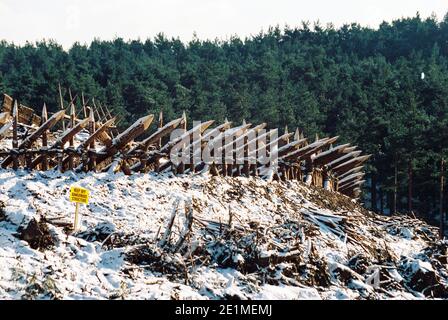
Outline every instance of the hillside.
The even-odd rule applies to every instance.
[[[63,174],[54,171],[36,172],[0,170],[0,298],[65,299],[369,299],[391,299],[448,298],[447,242],[437,241],[437,229],[411,217],[398,215],[391,217],[375,215],[347,197],[306,186],[299,182],[268,182],[255,178],[221,178],[204,175],[174,177],[165,175],[137,174],[131,176],[103,173],[85,175]],[[91,192],[90,205],[81,207],[81,229],[73,234],[70,229],[73,219],[74,205],[68,201],[69,187],[74,184],[88,188]],[[374,281],[378,269],[380,284]]]

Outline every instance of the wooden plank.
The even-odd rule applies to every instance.
[[[46,148],[48,144],[48,140],[47,133],[48,130],[44,130],[42,134],[42,147],[45,148]],[[48,158],[46,154],[44,153],[42,156],[42,168],[44,171],[48,170]],[[42,115],[41,120],[42,118],[42,123],[45,123],[48,119],[46,104],[44,103],[42,110]],[[33,164],[32,163],[32,168],[34,168]]]

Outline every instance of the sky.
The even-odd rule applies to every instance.
[[[162,32],[169,37],[177,37],[186,42],[192,39],[194,35],[200,39],[220,39],[225,40],[236,34],[242,38],[256,34],[270,26],[299,26],[302,21],[319,22],[323,25],[331,22],[337,27],[347,23],[357,22],[364,26],[377,27],[382,21],[391,21],[398,18],[414,16],[418,11],[424,19],[434,13],[440,21],[448,11],[448,0],[270,0],[134,0],[0,0],[0,39],[19,44],[45,39],[54,39],[67,50],[74,42],[89,43],[95,38],[110,40],[120,36],[126,40],[133,39],[147,40]]]

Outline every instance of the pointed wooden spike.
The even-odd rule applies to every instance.
[[[289,132],[288,131],[288,127],[289,126],[285,125],[284,132],[284,134],[288,134]]]
[[[78,149],[86,148],[91,145],[92,141],[93,143],[95,139],[110,126],[114,123],[115,119],[116,118],[113,118],[107,121],[102,125],[97,130],[90,134],[90,136],[82,143],[78,146]]]
[[[183,129],[186,130],[187,130],[187,118],[186,113],[184,110],[182,115],[183,123]]]
[[[47,109],[45,102],[43,105],[42,112],[42,116],[41,114],[42,119],[42,123],[43,123],[48,120]]]
[[[138,119],[136,122],[123,132],[113,139],[112,144],[101,149],[101,154],[96,160],[98,165],[99,164],[108,158],[111,157],[124,147],[130,142],[146,131],[151,124],[155,116],[151,114]]]
[[[246,125],[246,120],[244,119],[243,118],[242,125]],[[228,121],[226,117],[224,122],[227,123]]]
[[[70,115],[76,115],[76,112],[74,103],[71,103],[70,110]]]
[[[12,145],[13,149],[19,148],[18,147],[18,107],[17,100],[15,100],[12,112],[13,116],[13,125],[12,123],[13,130],[13,134]],[[14,163],[13,167],[15,171],[16,170],[18,166],[18,164],[17,157],[14,157]],[[3,166],[4,169],[7,166]]]
[[[89,121],[91,122],[95,122],[94,112],[93,108],[89,107]]]
[[[315,135],[315,141],[318,141],[319,140],[319,136],[317,132]]]
[[[65,109],[63,99],[61,87],[60,83],[58,83],[59,95],[59,97],[60,109],[63,110]],[[64,119],[62,119],[62,123],[63,131],[65,131],[65,123]]]
[[[352,147],[348,147],[345,149],[344,150],[345,153],[348,153],[356,150],[357,146],[350,146]]]
[[[162,128],[163,126],[163,110],[161,109],[159,113],[159,117],[158,128]]]
[[[12,113],[13,117],[18,117],[18,107],[17,100],[15,100],[14,103],[13,109]]]
[[[146,116],[142,118],[141,119],[143,126],[143,130],[147,130],[148,128],[151,124],[154,118],[154,115],[151,114],[151,115]]]
[[[294,135],[294,140],[296,141],[300,140],[300,132],[298,128],[296,128]]]
[[[339,136],[335,136],[331,138],[328,138],[327,142],[325,143],[330,144],[331,144],[335,142],[337,139],[338,141]]]

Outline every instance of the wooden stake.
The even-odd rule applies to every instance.
[[[444,169],[445,163],[443,157],[441,160],[440,180],[440,234],[439,234],[441,239],[443,239],[445,234],[445,215],[443,203],[444,203]]]
[[[84,118],[88,118],[87,117],[86,103],[83,92],[81,92],[82,106],[84,117]]]
[[[18,150],[18,131],[17,133],[18,127],[18,107],[17,100],[15,100],[13,110],[13,135],[12,146],[14,150]],[[13,169],[17,171],[19,163],[17,155],[13,155]]]
[[[93,108],[90,108],[89,117],[89,134],[92,135],[95,133],[95,123],[94,112]],[[96,166],[96,159],[94,154],[89,152],[89,159],[88,170],[95,170]],[[92,139],[92,140],[88,146],[89,151],[90,150],[95,151],[95,139]]]
[[[62,94],[61,87],[60,83],[58,83],[59,94],[60,106],[61,110],[64,110],[65,109],[64,106]],[[65,122],[63,118],[62,121],[63,131],[65,131]]]
[[[187,133],[187,118],[186,113],[184,110],[182,115],[183,121],[182,128],[185,134],[186,131]],[[183,174],[185,170],[185,165],[182,161],[182,163],[180,163],[177,169],[177,173]]]
[[[74,221],[73,230],[76,231],[77,231],[79,222],[79,204],[77,201],[75,204],[75,212]]]
[[[48,119],[46,104],[44,103],[42,111],[41,124],[44,124]],[[44,171],[48,170],[48,157],[46,153],[44,151],[42,161],[42,168]],[[44,130],[42,134],[42,145],[44,148],[48,146],[47,130]]]
[[[72,102],[70,108],[71,106],[70,115],[70,127],[73,129],[75,127],[76,123],[76,115],[75,106],[73,102]],[[73,155],[71,152],[69,155],[69,170],[73,170],[74,166],[74,160]],[[74,136],[71,136],[69,140],[69,145],[72,149],[74,146]]]
[[[163,127],[163,110],[161,109],[159,114],[159,118],[158,129],[164,128]],[[162,137],[160,137],[158,143],[158,148],[160,149],[162,146]]]

